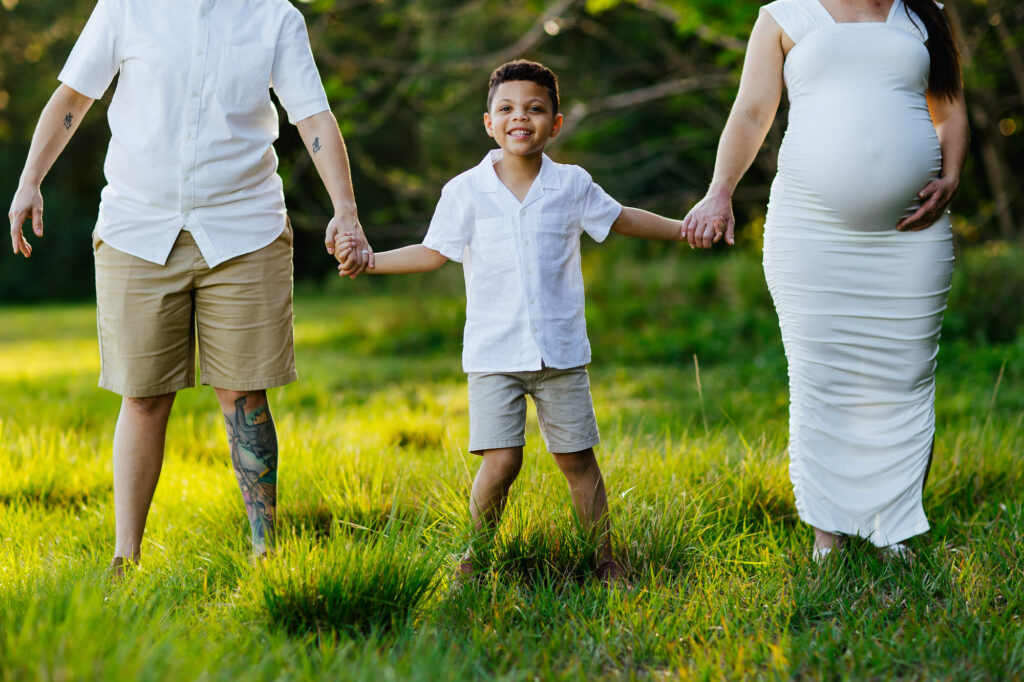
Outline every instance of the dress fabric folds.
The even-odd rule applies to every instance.
[[[949,216],[918,232],[898,232],[894,225],[917,206],[916,193],[941,172],[941,152],[925,97],[930,65],[923,22],[896,0],[885,23],[838,24],[818,0],[779,0],[763,7],[795,43],[785,60],[784,75],[790,101],[789,122],[779,157],[779,170],[772,186],[764,238],[764,272],[778,315],[789,368],[790,406],[790,470],[799,516],[807,523],[827,531],[864,537],[881,547],[929,530],[921,498],[934,437],[934,378],[940,328],[952,274],[953,254]]]

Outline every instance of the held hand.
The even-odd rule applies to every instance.
[[[918,194],[921,204],[915,212],[901,220],[895,227],[900,231],[917,231],[922,230],[934,224],[946,209],[953,196],[956,192],[959,184],[958,180],[950,178],[938,178],[929,182]]]
[[[682,222],[681,237],[687,241],[692,248],[709,248],[724,236],[727,243],[733,246],[735,221],[731,204],[731,194],[723,192],[709,190],[708,194],[692,208]]]
[[[38,187],[27,187],[23,186],[18,189],[12,202],[9,214],[11,230],[11,240],[14,255],[20,253],[26,258],[31,257],[32,247],[25,238],[22,229],[23,223],[27,220],[31,220],[33,232],[37,237],[43,237],[43,201],[41,193]]]
[[[372,268],[374,264],[374,257],[373,252],[367,241],[357,217],[344,218],[337,214],[328,225],[325,237],[325,246],[328,252],[332,254],[341,265],[340,271],[344,269],[343,276],[348,276],[354,279],[368,267]]]

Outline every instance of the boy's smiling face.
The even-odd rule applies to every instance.
[[[553,114],[553,104],[547,88],[532,81],[517,80],[501,83],[494,92],[489,113],[484,113],[484,123],[487,132],[506,153],[521,156],[540,156],[548,140],[558,135],[562,124],[562,114]]]

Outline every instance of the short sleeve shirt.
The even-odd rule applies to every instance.
[[[59,77],[62,83],[92,98],[100,98],[118,73],[118,81],[108,113],[111,136],[104,167],[107,183],[102,192],[97,228],[99,237],[112,247],[151,262],[163,265],[180,230],[190,230],[209,267],[272,243],[285,227],[285,205],[273,144],[279,133],[278,117],[269,92],[272,87],[293,123],[330,108],[314,62],[302,14],[286,0],[99,0]]]
[[[580,237],[585,232],[596,241],[603,242],[622,209],[581,167],[556,163],[544,155],[540,172],[522,203],[499,179],[493,165],[502,159],[502,150],[494,150],[472,169],[454,178],[444,188],[423,244],[464,265],[467,299],[463,362],[465,372],[508,372],[583,366],[591,360],[591,353],[586,331],[583,281],[580,260]]]

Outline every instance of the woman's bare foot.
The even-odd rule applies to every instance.
[[[816,527],[812,527],[815,533],[815,540],[812,552],[812,558],[815,562],[820,564],[827,560],[835,551],[841,549],[843,541],[843,537],[837,534],[822,530]]]
[[[112,560],[107,570],[107,574],[110,580],[116,582],[124,578],[128,570],[138,567],[138,561],[116,556]]]

